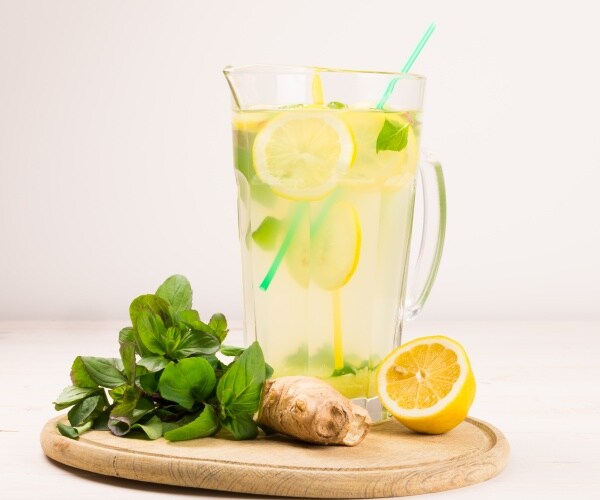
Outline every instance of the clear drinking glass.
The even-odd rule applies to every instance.
[[[376,396],[375,372],[383,357],[400,344],[403,321],[417,315],[428,295],[439,267],[445,232],[445,192],[441,165],[427,155],[419,155],[422,104],[425,79],[419,75],[285,66],[228,67],[224,71],[232,93],[234,158],[238,195],[239,230],[243,267],[245,341],[258,340],[276,376],[309,375],[325,380],[355,402],[368,409],[375,422],[387,417]],[[424,213],[420,246],[407,291],[407,280],[413,221],[415,192],[419,184],[423,188]],[[394,90],[381,110],[376,107],[389,82],[396,78]]]

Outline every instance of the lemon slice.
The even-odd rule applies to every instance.
[[[361,231],[359,217],[353,206],[346,202],[338,202],[329,209],[323,221],[311,234],[310,219],[307,213],[300,223],[295,238],[287,252],[286,259],[286,264],[290,273],[301,286],[307,287],[311,279],[321,288],[327,290],[335,290],[345,285],[352,277],[357,267],[359,261],[361,245]]]
[[[254,167],[259,178],[277,194],[285,198],[295,200],[318,200],[333,190],[340,178],[344,176],[350,167],[354,154],[354,145],[353,138],[345,122],[332,113],[309,111],[298,111],[281,114],[267,123],[256,136],[253,149]]]
[[[451,430],[464,420],[474,399],[476,386],[474,376],[465,350],[458,342],[443,336],[433,336],[416,339],[396,349],[384,359],[377,372],[377,391],[381,402],[399,421],[412,430],[430,434],[439,434]]]
[[[265,111],[254,111],[250,111],[238,112],[234,113],[232,121],[234,132],[257,133],[273,114]]]
[[[359,111],[352,110],[343,112],[342,117],[348,125],[354,137],[356,150],[354,162],[351,169],[343,180],[344,185],[379,189],[383,186],[392,189],[401,187],[414,178],[418,165],[419,147],[417,138],[408,115],[404,113],[394,113],[379,111]],[[385,150],[377,151],[377,139],[386,119],[388,119],[397,124],[408,126],[407,145],[400,151],[389,151]]]
[[[334,290],[343,286],[351,279],[359,262],[361,243],[361,230],[358,215],[353,206],[346,202],[339,202],[332,207],[328,215],[314,237],[311,246],[311,276],[320,287],[327,290]]]

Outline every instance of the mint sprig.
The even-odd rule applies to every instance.
[[[381,130],[377,138],[376,147],[376,152],[378,153],[385,150],[398,152],[403,150],[407,146],[410,123],[403,123],[386,118]]]
[[[107,430],[118,436],[125,436],[133,432],[142,432],[150,439],[164,438],[175,441],[211,436],[222,430],[228,431],[236,439],[250,439],[257,436],[258,428],[252,417],[259,407],[263,383],[272,373],[271,367],[265,363],[261,348],[256,342],[246,349],[222,344],[229,332],[225,315],[217,313],[206,323],[201,320],[198,311],[192,309],[192,289],[185,276],[175,275],[168,278],[154,294],[142,295],[133,300],[130,306],[131,325],[119,331],[119,358],[104,358],[88,356],[76,356],[71,368],[71,386],[63,390],[54,403],[56,411],[70,408],[68,415],[69,424],[61,423],[56,426],[62,435],[75,439],[88,429]],[[230,365],[223,361],[223,356],[235,358]]]

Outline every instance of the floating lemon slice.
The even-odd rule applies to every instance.
[[[358,215],[353,206],[346,202],[338,202],[329,209],[323,221],[317,229],[311,232],[309,214],[305,215],[299,225],[298,230],[286,256],[286,264],[290,273],[301,286],[307,287],[311,279],[320,287],[326,290],[335,290],[345,285],[352,277],[357,267],[359,261],[361,245],[361,230]]]
[[[407,427],[418,432],[433,434],[439,434],[451,430],[464,420],[474,399],[476,386],[474,376],[465,350],[458,342],[443,336],[433,336],[416,339],[401,346],[388,355],[379,367],[377,374],[377,391],[382,404],[402,423]]]
[[[322,198],[334,189],[339,179],[344,176],[349,169],[354,157],[354,143],[353,138],[345,122],[332,113],[312,111],[300,111],[281,114],[267,123],[256,136],[253,149],[254,166],[258,177],[280,196],[294,200],[316,200]]]

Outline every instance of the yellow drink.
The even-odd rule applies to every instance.
[[[393,348],[401,320],[412,221],[420,126],[417,112],[349,109],[339,106],[307,106],[294,108],[236,111],[233,119],[235,170],[239,192],[238,207],[244,278],[245,328],[247,335],[256,337],[277,376],[296,374],[315,376],[326,380],[348,397],[368,400],[375,397],[374,372],[380,362]],[[279,253],[282,262],[274,265]]]

